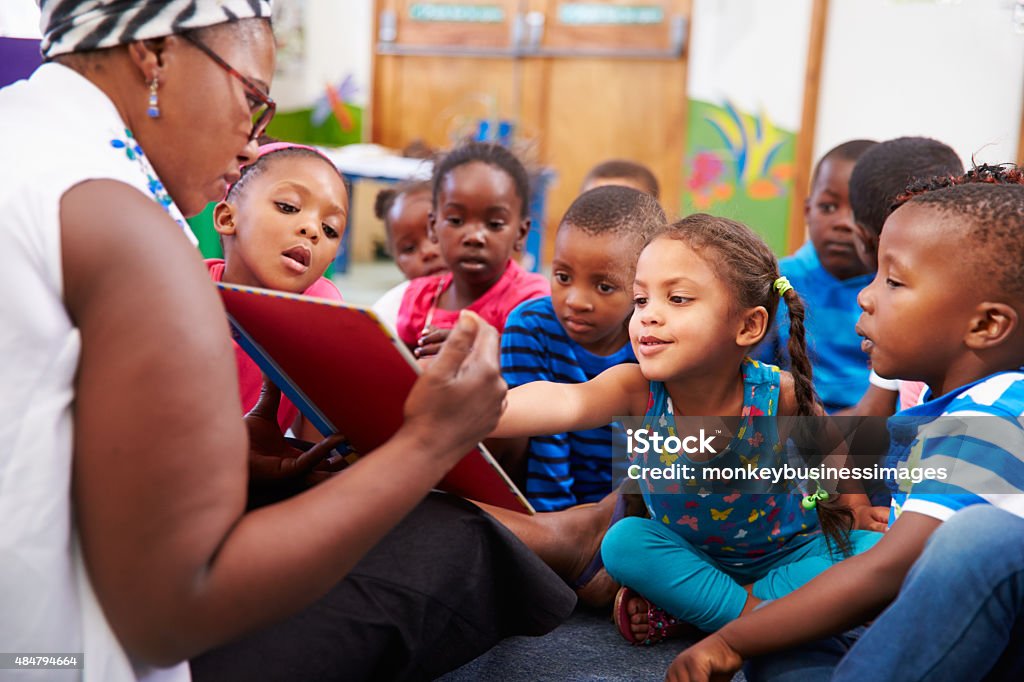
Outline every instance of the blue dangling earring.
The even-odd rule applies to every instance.
[[[157,92],[158,86],[158,81],[156,77],[154,77],[150,84],[150,90],[148,104],[147,115],[151,118],[159,118],[161,114],[158,103],[158,96]]]

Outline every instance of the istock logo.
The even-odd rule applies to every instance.
[[[658,454],[668,453],[675,454],[682,452],[689,454],[717,454],[711,443],[713,436],[707,435],[703,428],[699,430],[699,435],[693,435],[680,438],[676,436],[663,437],[661,433],[644,428],[635,430],[631,429],[626,429],[627,441],[627,451],[636,454],[646,454],[652,451]]]

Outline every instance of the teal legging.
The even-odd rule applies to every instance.
[[[610,575],[623,585],[630,587],[664,610],[706,632],[713,632],[739,616],[748,596],[743,586],[753,583],[753,596],[763,600],[776,599],[800,587],[841,559],[841,555],[831,553],[823,535],[817,534],[804,540],[794,539],[779,552],[752,559],[727,563],[713,558],[687,541],[666,524],[652,519],[629,517],[617,522],[606,534],[601,547],[602,559]],[[870,531],[852,531],[850,538],[853,554],[863,553],[881,538],[881,533]]]

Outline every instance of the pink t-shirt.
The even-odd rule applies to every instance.
[[[262,373],[258,366],[238,344],[233,342],[238,370],[240,395],[244,415],[257,403],[262,386]],[[320,278],[303,293],[303,295],[338,301],[342,301],[341,294],[332,282],[325,278]],[[298,414],[298,409],[286,398],[282,396],[278,416],[278,422],[283,432],[292,426]],[[221,282],[226,264],[223,259],[207,259],[206,262],[211,279],[215,282]]]
[[[523,301],[550,295],[550,281],[541,274],[527,272],[514,261],[510,260],[505,272],[493,286],[467,308],[501,331],[510,312]],[[399,337],[409,346],[416,345],[431,309],[435,307],[439,291],[443,293],[452,283],[451,272],[438,275],[418,278],[411,281],[404,294],[398,315],[397,325]],[[448,329],[454,327],[460,311],[446,310],[435,308],[430,324],[435,328]]]

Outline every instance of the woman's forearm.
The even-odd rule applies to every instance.
[[[210,563],[181,588],[187,599],[165,604],[164,621],[159,630],[183,633],[178,651],[166,652],[171,660],[186,658],[249,630],[278,621],[319,597],[338,582],[351,568],[433,489],[453,463],[452,453],[442,451],[429,436],[402,430],[381,447],[365,456],[343,472],[304,493],[280,503],[246,514],[230,529]],[[154,640],[166,645],[165,635]]]
[[[505,392],[497,362],[497,332],[470,315],[460,322],[431,368],[419,378],[405,402],[405,426],[381,447],[338,476],[290,500],[246,515],[248,450],[239,401],[235,360],[222,307],[202,264],[178,228],[152,200],[113,181],[88,181],[69,191],[61,202],[67,310],[80,331],[82,349],[75,384],[73,479],[75,523],[91,585],[115,634],[133,658],[153,664],[171,664],[301,609],[340,580],[356,561],[424,496],[470,447],[494,428]]]

